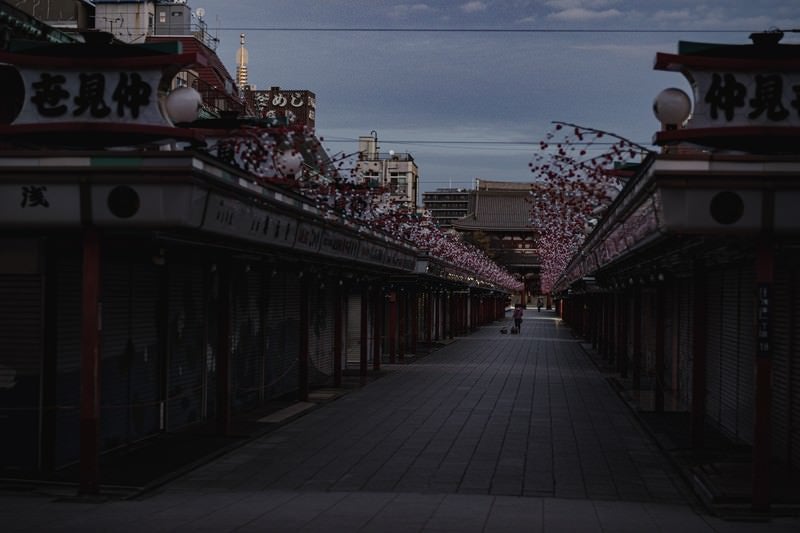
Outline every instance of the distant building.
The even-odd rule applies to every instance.
[[[536,244],[537,235],[530,224],[530,204],[526,201],[531,189],[531,183],[479,180],[473,195],[471,210],[465,217],[453,221],[453,228],[467,235],[467,239],[482,247],[493,260],[521,278],[525,284],[525,303],[532,303],[540,291],[540,259],[537,253]]]
[[[315,94],[307,90],[287,90],[274,85],[268,90],[247,90],[247,98],[252,100],[256,115],[261,118],[275,119],[284,124],[290,126],[306,127],[311,130],[315,129],[316,107]]]
[[[453,221],[464,217],[471,211],[472,205],[472,197],[473,191],[462,188],[440,188],[433,191],[423,192],[422,197],[423,207],[430,212],[433,218],[440,227],[445,228],[451,228],[453,225]]]
[[[118,40],[129,43],[138,42],[144,42],[146,37],[155,33],[156,9],[156,2],[146,0],[122,2],[111,0],[96,0],[95,5],[95,13],[94,28],[111,34]],[[183,8],[189,9],[184,3]],[[166,16],[166,12],[161,13]],[[179,18],[183,20],[183,15]]]
[[[411,154],[395,152],[391,150],[387,153],[380,153],[377,136],[373,131],[373,135],[359,137],[359,159],[355,166],[355,173],[364,180],[386,188],[391,191],[396,201],[401,202],[408,202],[410,208],[416,211],[417,203],[419,175],[418,168]]]
[[[193,36],[212,50],[216,50],[218,40],[209,34],[203,18],[205,14],[203,8],[193,10],[185,1],[125,0],[95,0],[94,28],[111,34],[120,41],[131,43],[140,43],[152,36]]]
[[[32,41],[55,43],[72,43],[83,42],[82,37],[76,32],[89,29],[89,22],[92,18],[93,6],[88,2],[57,1],[21,0],[12,5],[6,2],[0,2],[0,49],[6,50],[13,39],[21,39]]]
[[[15,8],[24,12],[35,18],[37,22],[66,32],[85,30],[93,26],[94,3],[89,0],[16,0],[12,2],[5,2],[5,4],[14,4],[3,10],[7,13]],[[10,23],[12,19],[8,18],[4,21],[8,23],[7,29],[20,28],[19,24]],[[59,42],[52,39],[44,39],[53,42]]]

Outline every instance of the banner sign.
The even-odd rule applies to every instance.
[[[171,126],[161,112],[158,100],[158,86],[163,73],[160,69],[144,70],[108,70],[18,67],[18,71],[22,79],[24,94],[22,108],[11,125],[37,124],[58,122],[69,123],[81,122],[142,124],[147,125]]]

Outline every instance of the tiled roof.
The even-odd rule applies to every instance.
[[[525,192],[529,191],[531,187],[530,183],[484,180],[482,179],[478,181],[477,189],[481,191],[485,190],[490,191],[520,191]]]
[[[478,190],[475,194],[475,211],[466,216],[453,222],[454,228],[468,230],[478,229],[495,230],[521,230],[530,229],[529,221],[530,215],[530,204],[526,201],[530,187],[527,183],[523,189],[511,190]]]

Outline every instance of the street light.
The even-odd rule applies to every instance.
[[[689,97],[683,90],[676,88],[667,88],[659,93],[656,97],[653,104],[653,110],[656,117],[664,126],[668,130],[673,130],[682,126],[690,116],[691,112],[691,102]]]

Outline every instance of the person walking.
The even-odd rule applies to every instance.
[[[517,333],[520,333],[521,329],[522,318],[524,313],[523,308],[521,304],[517,304],[514,311],[512,316],[513,316],[515,328]]]

